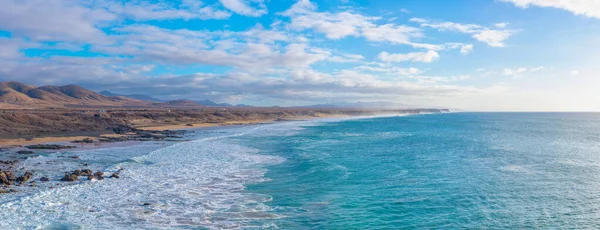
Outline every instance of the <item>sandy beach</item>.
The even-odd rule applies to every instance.
[[[155,122],[151,122],[134,125],[134,127],[141,130],[152,131],[183,130],[211,127],[241,125],[250,125],[263,124],[284,121],[295,121],[328,118],[336,118],[347,117],[347,115],[341,114],[318,114],[314,116],[301,116],[282,119],[250,119],[207,123],[189,123],[167,124],[162,124]],[[29,145],[42,144],[67,143],[88,138],[97,142],[99,137],[121,137],[124,135],[118,134],[100,134],[102,135],[91,136],[93,135],[85,136],[72,136],[42,137],[30,139],[20,138],[4,138],[0,139],[0,147],[4,148],[25,146]]]
[[[88,136],[67,136],[65,137],[47,137],[35,138],[31,140],[27,140],[22,138],[18,139],[0,139],[0,147],[4,147],[23,146],[40,144],[57,143],[62,143],[74,141],[78,140],[82,140],[88,138],[93,139],[91,140],[97,141],[98,137]]]

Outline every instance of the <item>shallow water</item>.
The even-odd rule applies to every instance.
[[[176,143],[151,142],[133,146],[54,153],[28,159],[23,165],[37,169],[36,178],[45,175],[57,181],[62,172],[84,167],[111,172],[122,169],[121,178],[90,182],[78,182],[49,189],[56,181],[33,188],[23,188],[20,193],[0,197],[0,229],[130,229],[135,228],[168,229],[174,228],[193,229],[365,229],[422,228],[600,228],[600,173],[600,114],[552,113],[455,113],[341,120],[329,120],[279,123],[270,125],[201,129],[186,142]],[[67,157],[79,156],[80,160]]]

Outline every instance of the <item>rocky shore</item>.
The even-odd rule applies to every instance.
[[[70,135],[80,137],[67,142],[26,144],[22,145],[0,145],[0,194],[14,193],[26,187],[38,187],[43,184],[45,188],[51,188],[75,182],[80,183],[120,178],[122,169],[112,172],[92,171],[91,166],[83,161],[76,168],[58,175],[47,175],[36,173],[44,165],[36,164],[22,165],[20,162],[27,158],[42,155],[51,155],[60,158],[43,164],[53,164],[58,163],[64,159],[70,161],[80,161],[78,156],[69,153],[72,149],[87,145],[92,146],[102,143],[108,143],[134,141],[184,141],[186,134],[194,131],[165,129],[159,127],[200,127],[204,124],[213,125],[234,125],[253,124],[276,121],[283,121],[340,116],[366,116],[381,113],[381,111],[365,110],[359,110],[261,109],[235,110],[213,109],[189,110],[119,110],[111,111],[88,111],[76,112],[72,110],[48,111],[28,111],[22,110],[12,111],[0,110],[0,138],[20,138],[27,141],[48,136],[61,136]],[[443,112],[439,110],[405,110],[391,112],[402,113]]]
[[[17,159],[12,161],[0,161],[0,194],[14,193],[19,192],[19,188],[28,187],[34,187],[38,186],[38,183],[52,183],[51,179],[43,176],[39,177],[36,175],[34,170],[25,170],[21,167],[20,171],[25,171],[19,177],[15,172],[15,168],[18,167],[20,162]],[[113,172],[107,177],[104,172],[100,171],[93,172],[91,169],[77,169],[71,172],[66,172],[62,178],[55,182],[62,182],[93,181],[104,180],[105,178],[114,179],[120,179],[120,172],[124,171],[121,168],[118,172]],[[49,188],[51,189],[55,186],[62,186],[58,183],[56,184],[50,184]]]
[[[425,113],[444,112],[439,109],[382,110],[346,109],[277,108],[210,108],[188,109],[131,109],[125,108],[103,109],[78,108],[68,109],[23,109],[13,110],[0,108],[0,139],[13,139],[32,140],[45,137],[58,137],[79,136],[98,137],[104,134],[124,134],[135,129],[144,129],[148,127],[167,127],[177,125],[187,128],[206,125],[206,126],[240,124],[329,117],[352,116],[367,116],[385,113],[391,114],[414,113]]]

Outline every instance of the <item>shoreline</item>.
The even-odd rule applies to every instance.
[[[205,128],[267,124],[279,122],[292,121],[302,121],[324,119],[359,119],[379,117],[402,116],[414,114],[427,114],[425,113],[415,113],[399,111],[395,113],[365,114],[333,113],[325,113],[317,112],[310,115],[294,115],[277,118],[239,118],[231,120],[204,122],[197,123],[193,122],[164,123],[155,120],[149,121],[134,121],[125,128],[131,128],[143,132],[168,132],[187,131]],[[134,137],[133,133],[117,133],[113,130],[112,132],[106,131],[102,133],[83,133],[79,132],[55,133],[44,133],[49,136],[22,138],[0,138],[0,152],[5,152],[14,149],[25,149],[25,146],[34,145],[47,145],[56,144],[69,146],[73,146],[77,149],[86,146],[94,146],[118,142],[138,141],[127,137]],[[86,139],[92,140],[92,143],[76,143]],[[165,141],[162,139],[154,139],[156,141]],[[102,141],[107,138],[113,141]],[[153,139],[147,139],[142,141],[148,141]]]
[[[226,129],[235,126],[257,126],[284,123],[309,122],[332,122],[359,119],[366,119],[380,117],[399,116],[390,114],[384,114],[377,116],[338,116],[316,117],[297,117],[293,119],[264,120],[260,119],[230,122],[223,124],[196,126],[178,125],[147,127],[151,129],[162,129],[181,128],[185,130],[180,132],[182,139],[148,139],[144,142],[126,138],[113,142],[102,142],[95,138],[93,143],[74,143],[65,141],[72,139],[86,138],[86,136],[60,137],[39,138],[36,140],[16,142],[11,143],[28,144],[40,143],[61,146],[54,149],[49,148],[45,149],[31,148],[36,146],[11,146],[0,151],[0,174],[9,175],[23,175],[18,178],[0,183],[0,193],[13,193],[30,191],[24,187],[38,187],[37,183],[44,184],[50,180],[53,184],[47,184],[50,189],[63,186],[63,182],[71,182],[80,180],[85,181],[83,176],[88,175],[87,181],[119,178],[119,174],[124,169],[119,167],[115,168],[100,168],[88,161],[80,151],[84,151],[120,147],[146,148],[145,142],[148,141],[151,146],[157,145],[162,147],[172,145],[178,142],[193,142],[193,136],[186,135],[205,128]],[[65,172],[44,172],[43,166],[39,163],[26,165],[22,163],[31,157],[43,156],[52,155],[56,159],[45,162],[76,162],[85,161],[81,165],[69,169]],[[135,136],[141,134],[117,134],[103,135],[106,137],[119,138],[130,135]],[[89,173],[83,175],[82,171],[86,170],[91,173],[90,168],[97,171],[93,176]],[[161,131],[142,131],[142,133],[155,133]],[[64,177],[60,178],[60,173],[64,173]],[[27,178],[19,183],[20,178]],[[177,132],[172,130],[167,133]],[[61,148],[66,146],[70,148]],[[10,142],[4,141],[5,144]]]
[[[62,145],[73,146],[77,149],[84,147],[94,146],[122,142],[128,142],[130,141],[100,142],[99,140],[104,137],[111,137],[115,138],[128,136],[125,134],[101,134],[99,135],[73,135],[40,137],[28,139],[24,138],[0,138],[0,151],[6,151],[12,149],[18,148],[20,149],[30,145],[43,145],[58,144]],[[151,123],[132,126],[135,128],[144,131],[187,131],[205,128],[252,125],[271,124],[276,122],[295,121],[302,121],[332,118],[347,118],[352,116],[340,114],[336,114],[334,115],[308,116],[301,116],[285,119],[255,119],[228,121],[217,123],[190,123],[168,124],[163,124]],[[73,143],[80,140],[89,139],[95,141],[92,143]]]

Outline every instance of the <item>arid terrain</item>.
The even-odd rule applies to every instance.
[[[144,136],[157,134],[156,131],[175,130],[196,127],[252,124],[286,120],[294,120],[333,117],[354,116],[366,116],[387,113],[391,114],[429,112],[441,112],[437,109],[389,110],[350,108],[291,108],[271,107],[267,108],[247,107],[208,107],[189,100],[178,100],[166,102],[155,102],[133,99],[122,96],[106,96],[76,85],[35,87],[16,82],[1,82],[0,87],[0,145],[20,144],[28,144],[65,141],[90,137],[96,138],[102,135],[123,134],[127,131],[132,131]],[[147,132],[155,131],[155,133],[145,133],[140,130]]]
[[[104,134],[113,134],[116,127],[123,126],[142,129],[157,130],[175,129],[208,126],[259,123],[276,121],[349,116],[365,116],[383,113],[415,113],[420,112],[424,110],[406,110],[388,111],[353,109],[268,108],[195,108],[151,109],[115,109],[105,110],[81,108],[77,109],[8,109],[0,110],[0,139],[27,139],[45,137],[85,136],[98,136]]]

